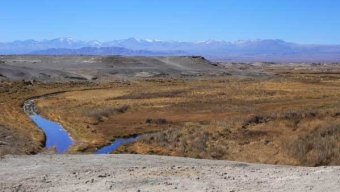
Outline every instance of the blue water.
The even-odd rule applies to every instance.
[[[46,138],[46,147],[49,148],[56,147],[56,151],[59,153],[63,153],[64,152],[71,146],[73,142],[67,132],[63,129],[61,125],[52,121],[46,119],[40,116],[36,113],[34,111],[32,106],[29,108],[33,115],[29,115],[29,116],[37,125],[40,128],[45,132]],[[103,147],[98,150],[93,153],[95,154],[107,154],[119,147],[122,144],[124,144],[135,141],[140,137],[138,136],[124,139],[126,138],[119,138],[114,140],[110,145]]]
[[[72,144],[72,141],[68,134],[62,127],[62,126],[56,123],[43,118],[35,113],[31,108],[31,112],[34,114],[29,116],[37,125],[39,127],[45,132],[46,138],[46,148],[50,148],[55,146],[58,153],[62,153],[66,151]]]
[[[122,144],[124,144],[135,141],[140,137],[136,136],[138,137],[126,138],[127,139],[121,138],[115,139],[114,142],[109,145],[102,148],[94,152],[94,154],[107,154],[119,147]]]

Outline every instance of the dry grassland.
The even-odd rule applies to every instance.
[[[90,152],[108,143],[115,138],[144,134],[138,141],[119,148],[115,153],[130,153],[155,154],[213,159],[223,159],[261,163],[304,165],[311,166],[340,164],[340,111],[339,107],[340,83],[340,75],[336,74],[329,75],[325,74],[309,73],[305,71],[303,75],[298,73],[293,74],[285,73],[280,76],[265,79],[261,78],[239,77],[177,79],[140,79],[101,90],[79,91],[70,92],[45,98],[38,101],[37,108],[43,116],[61,123],[77,142],[68,152]]]

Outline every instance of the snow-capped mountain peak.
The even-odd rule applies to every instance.
[[[261,39],[250,39],[246,40],[239,40],[229,42],[232,44],[243,44],[250,43],[254,43],[262,41]]]
[[[102,44],[102,43],[96,40],[92,40],[92,41],[87,42],[91,45],[96,46],[101,46]]]
[[[61,42],[65,42],[72,43],[77,42],[80,40],[76,40],[72,38],[68,37],[60,37],[62,38],[58,38],[54,40]]]
[[[151,43],[156,42],[163,42],[163,40],[155,39],[145,39],[144,41]]]

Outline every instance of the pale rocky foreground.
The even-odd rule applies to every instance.
[[[302,191],[339,191],[340,187],[340,167],[319,167],[315,168],[284,166],[252,164],[238,162],[203,160],[185,158],[158,156],[136,155],[36,155],[34,156],[8,156],[0,160],[0,191],[93,191],[97,192],[106,191],[207,191]]]

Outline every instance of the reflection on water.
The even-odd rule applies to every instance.
[[[127,139],[121,138],[115,139],[114,142],[109,145],[102,148],[94,152],[94,154],[107,154],[119,147],[122,144],[124,144],[135,141],[139,138],[138,137],[134,137],[132,138],[125,138]]]

